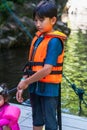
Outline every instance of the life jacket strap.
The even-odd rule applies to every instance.
[[[28,66],[35,66],[39,65],[40,66],[45,64],[42,62],[37,62],[29,61],[25,64],[26,68]]]
[[[28,71],[27,69],[24,73],[24,75],[32,75],[37,72],[35,71],[33,71],[28,69]],[[49,74],[62,74],[62,71],[53,71]]]
[[[27,67],[38,66],[44,66],[44,62],[38,62],[28,61],[25,65],[25,67],[29,66]],[[59,67],[63,65],[63,63],[56,63],[58,64],[54,66]]]
[[[53,71],[49,74],[62,74],[62,71]]]

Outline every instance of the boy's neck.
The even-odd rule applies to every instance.
[[[44,36],[51,33],[55,31],[53,28],[51,31],[44,33],[41,34],[41,36]]]

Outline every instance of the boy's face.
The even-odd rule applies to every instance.
[[[35,20],[33,21],[35,21],[35,25],[38,31],[42,32],[40,33],[46,33],[44,34],[49,33],[53,31],[53,27],[56,22],[56,17],[51,18],[47,17],[41,18],[37,16],[35,16]]]

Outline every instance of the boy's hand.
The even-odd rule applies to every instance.
[[[22,101],[23,103],[23,99],[24,100],[22,96],[23,92],[23,90],[27,88],[28,86],[25,81],[27,77],[28,76],[23,76],[17,87],[17,91],[16,96],[17,101],[21,103]]]
[[[24,99],[23,100],[22,93],[23,95],[23,90],[21,89],[22,90],[17,90],[16,97],[17,101],[21,103],[22,103]]]
[[[28,87],[28,83],[27,85],[26,80],[21,80],[18,85],[17,87],[17,91],[18,90],[24,89],[23,90],[27,88]]]

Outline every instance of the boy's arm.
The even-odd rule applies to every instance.
[[[28,78],[22,81],[20,81],[17,87],[18,90],[26,89],[28,86],[30,84],[34,82],[38,81],[46,76],[51,73],[52,69],[53,66],[49,64],[45,64],[43,68],[42,69],[38,71],[34,74]]]
[[[24,88],[25,90],[28,86],[28,85],[34,82],[38,81],[42,78],[46,76],[51,73],[52,67],[53,66],[49,64],[45,64],[43,68],[28,78],[24,80],[20,81],[17,87],[18,90],[16,94],[16,98],[18,102],[23,102],[22,92]]]

